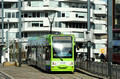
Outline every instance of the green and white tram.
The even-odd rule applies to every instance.
[[[46,71],[69,71],[74,72],[75,68],[75,53],[76,55],[75,49],[76,51],[75,46],[75,40],[74,35],[66,35],[62,34],[58,35],[52,35],[51,34],[47,35],[38,37],[35,37],[28,39],[28,46],[27,57],[27,61],[28,65],[35,65],[42,69]]]

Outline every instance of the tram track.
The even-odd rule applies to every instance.
[[[54,74],[56,76],[59,77],[59,79],[85,79],[79,76],[77,76],[73,74],[70,74],[70,73],[65,73],[65,74]],[[76,73],[75,74],[76,74]]]
[[[9,77],[1,72],[0,73],[0,79],[13,79]]]

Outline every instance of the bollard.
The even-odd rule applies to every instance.
[[[94,74],[96,71],[95,72],[96,65],[94,61],[94,63]]]
[[[101,66],[102,68],[101,67],[102,70],[101,75],[103,76],[103,61]]]
[[[106,77],[108,77],[108,63],[106,61]]]
[[[112,62],[111,61],[110,65],[111,63],[111,73],[112,75],[113,73],[112,74],[113,66]],[[112,77],[113,75],[110,76],[110,79],[112,79]]]
[[[98,63],[99,64],[97,61],[97,67],[98,71],[97,69],[97,73],[99,76],[99,69],[98,65],[99,67]]]
[[[117,64],[116,65],[116,79],[118,79],[118,75]]]

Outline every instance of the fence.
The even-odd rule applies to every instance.
[[[83,60],[84,59],[77,58],[76,62],[77,66],[77,68],[79,68],[87,71],[97,75],[104,76],[108,77],[108,63],[106,62],[96,62],[90,61],[88,65],[88,62]],[[112,75],[112,79],[120,79],[120,74],[119,76],[120,72],[120,65],[115,64],[111,64],[112,66],[111,65]]]

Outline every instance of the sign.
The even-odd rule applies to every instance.
[[[99,51],[99,53],[101,53],[105,54],[106,52],[106,48],[100,48]]]
[[[92,30],[90,31],[85,31],[84,34],[85,41],[91,41],[92,43],[93,39],[93,31]]]
[[[72,39],[72,37],[70,36],[53,36],[53,41],[63,41],[61,40],[67,41],[71,41]]]

